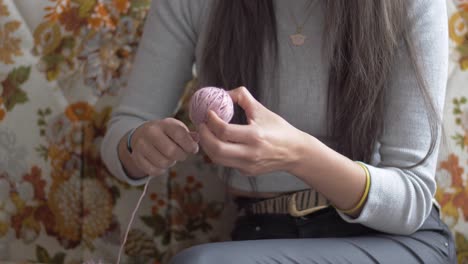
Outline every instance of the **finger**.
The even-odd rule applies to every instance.
[[[173,119],[168,122],[166,126],[164,126],[164,131],[168,137],[172,139],[177,145],[187,153],[197,153],[199,148],[197,143],[190,133],[191,133],[185,125],[180,120]]]
[[[153,176],[158,176],[164,173],[165,171],[165,169],[157,167],[158,166],[153,166],[150,162],[146,157],[143,157],[142,161],[145,165],[149,167],[148,174],[148,175]]]
[[[166,169],[175,165],[176,161],[174,160],[169,159],[166,157],[158,150],[151,145],[146,145],[141,149],[141,153],[152,165],[161,169]]]
[[[235,167],[240,166],[239,164],[244,162],[246,155],[247,157],[248,150],[246,146],[244,145],[226,142],[220,140],[209,130],[205,124],[201,124],[199,128],[200,130],[200,142],[204,150],[212,160],[216,162],[226,166]]]
[[[217,114],[210,110],[207,116],[207,120],[206,124],[210,131],[220,139],[227,142],[243,143],[247,143],[252,141],[251,133],[251,127],[246,125],[230,124],[223,121]]]
[[[187,156],[187,153],[181,148],[170,138],[164,133],[150,133],[149,138],[150,142],[152,142],[152,146],[157,150],[166,158],[173,161],[175,160],[180,161],[185,160]]]
[[[164,171],[164,170],[153,165],[151,163],[145,156],[140,154],[135,160],[135,162],[141,170],[150,176],[156,176],[161,175]]]
[[[186,131],[180,127],[174,127],[174,129],[170,131],[167,131],[166,135],[168,135],[181,149],[187,153],[197,153],[198,151],[198,144],[192,137],[188,131]]]
[[[242,86],[242,87],[237,88],[229,91],[228,92],[232,99],[234,103],[238,104],[242,109],[248,113],[252,113],[260,104],[251,94],[247,89],[247,88]]]

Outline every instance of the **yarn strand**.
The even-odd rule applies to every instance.
[[[133,222],[137,212],[146,193],[149,185],[150,180],[151,182],[152,177],[149,177],[144,186],[144,188],[142,193],[140,196],[135,208],[134,209],[131,216],[129,223],[128,223],[124,237],[124,239],[120,247],[118,256],[116,264],[120,264],[121,256],[127,240],[128,239],[128,235]]]

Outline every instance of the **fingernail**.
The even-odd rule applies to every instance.
[[[197,144],[194,154],[197,154],[199,151],[199,147]]]

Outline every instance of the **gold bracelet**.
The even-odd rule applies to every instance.
[[[354,208],[347,210],[336,209],[345,214],[352,214],[361,208],[365,202],[368,196],[370,188],[370,174],[368,169],[367,166],[366,166],[360,162],[355,162],[365,171],[366,177],[366,183],[364,192],[359,202]]]

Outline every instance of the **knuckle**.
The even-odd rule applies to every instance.
[[[169,126],[170,128],[171,122],[169,118],[165,118],[165,119],[160,120],[156,126],[157,127],[162,129],[160,130],[164,129],[167,129]]]
[[[215,145],[214,143],[212,150],[212,154],[217,157],[222,153],[223,153],[223,148],[221,144],[216,143]]]
[[[264,131],[260,130],[258,130],[257,135],[258,139],[263,141],[266,137],[266,135]]]
[[[260,160],[260,155],[259,155],[256,153],[254,153],[251,158],[251,161],[253,164],[257,164]]]
[[[178,161],[185,161],[188,157],[188,155],[184,153],[182,153],[178,159]]]
[[[172,123],[172,118],[168,117],[169,118],[165,118],[161,120],[161,123],[167,124]]]
[[[184,131],[183,131],[179,129],[177,130],[175,130],[172,134],[174,139],[178,141],[180,141],[184,139],[185,135]]]
[[[155,165],[159,168],[161,169],[165,169],[169,167],[169,163],[168,162],[163,160],[159,160]]]
[[[261,153],[259,151],[255,150],[256,151],[252,151],[249,156],[249,162],[253,165],[254,165],[260,161],[261,159]]]
[[[159,121],[152,120],[154,121],[148,121],[144,123],[140,126],[137,129],[137,130],[140,129],[143,131],[151,127],[156,126],[158,125]]]
[[[167,159],[161,159],[159,165],[163,168],[168,168],[172,166],[172,164],[173,166],[175,162],[171,160]]]
[[[183,127],[185,126],[183,122],[172,117],[170,117],[163,119],[161,122],[166,126],[173,128]]]
[[[155,124],[152,124],[154,125],[150,125],[144,132],[144,135],[159,134],[161,131],[161,129],[159,125]]]
[[[244,94],[248,93],[248,89],[244,86],[242,86],[239,88],[241,93]]]
[[[168,148],[167,146],[166,153],[167,157],[173,159],[175,156],[176,158],[177,151],[175,146],[169,146]]]
[[[253,130],[251,135],[252,143],[256,146],[262,145],[264,142],[269,141],[265,139],[265,133],[262,131],[257,130]]]
[[[252,138],[257,141],[262,141],[264,138],[264,133],[261,131],[257,129],[258,130],[253,130],[252,134]]]
[[[150,175],[155,176],[159,175],[160,171],[159,169],[155,167],[151,167],[147,173]]]
[[[226,125],[225,127],[224,125],[220,127],[219,130],[218,134],[219,138],[223,140],[227,140],[229,136],[228,134],[228,130]]]
[[[171,160],[179,161],[183,160],[186,155],[184,151],[178,150],[177,150],[175,154],[173,159]]]

